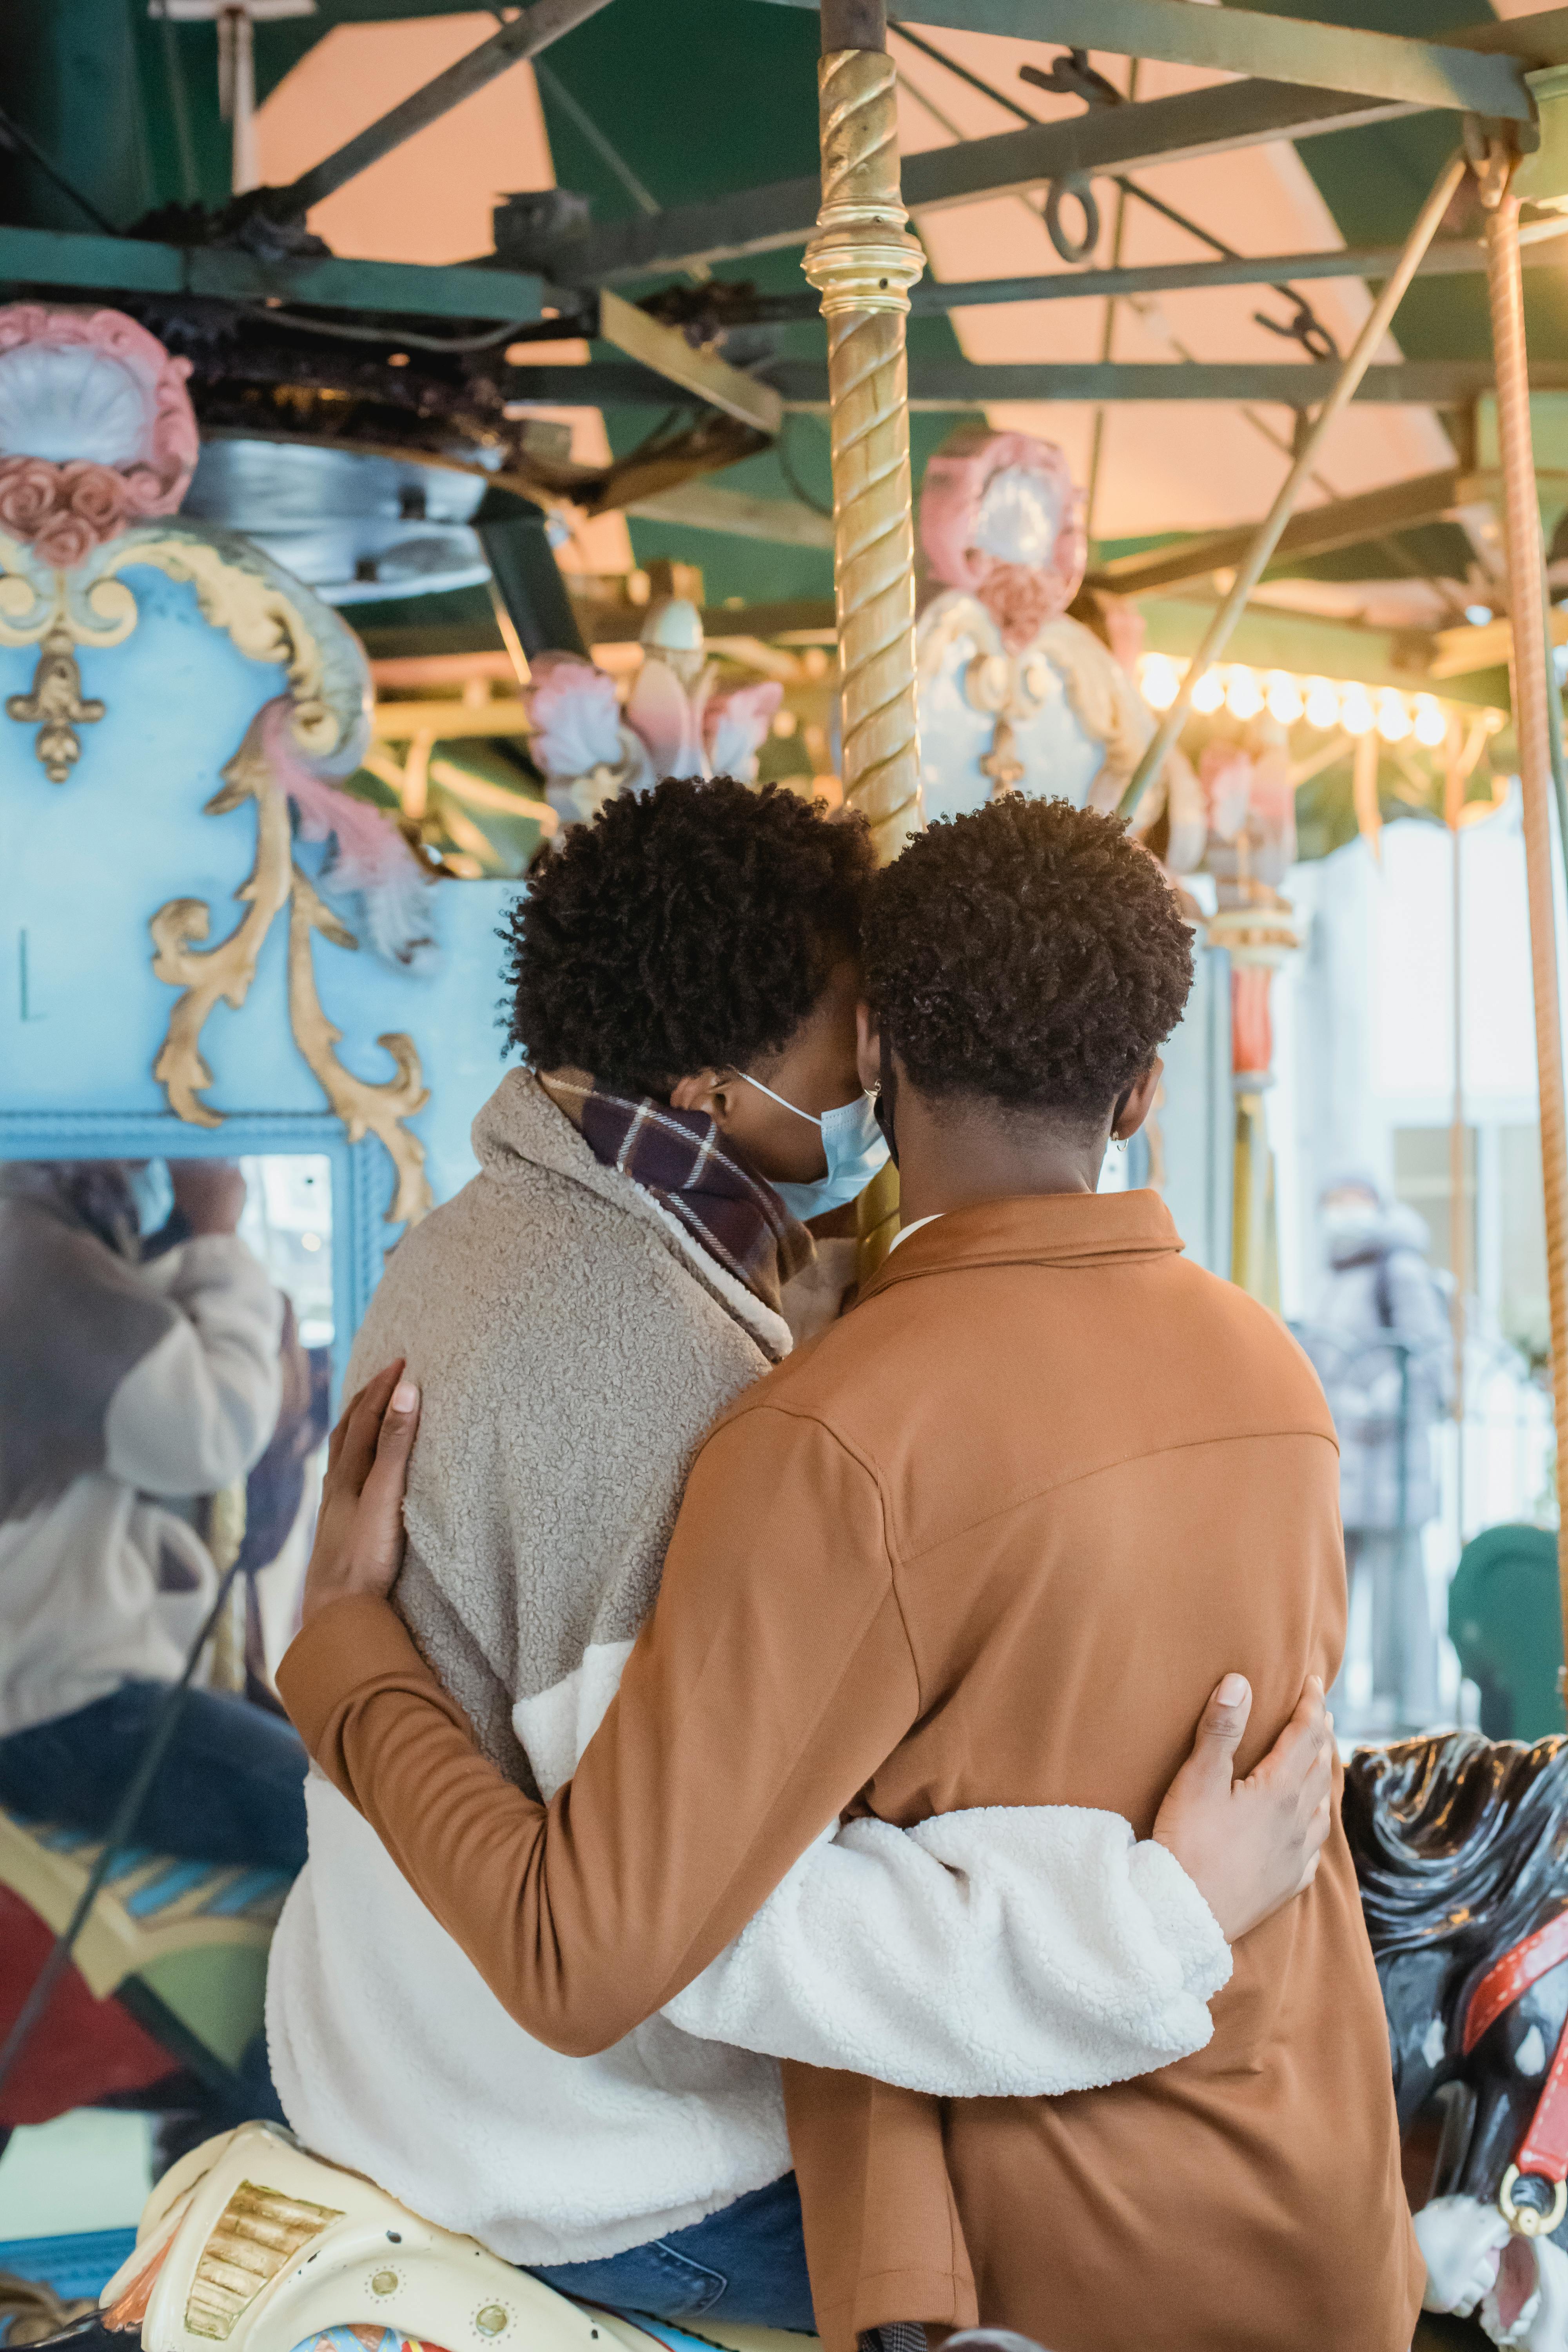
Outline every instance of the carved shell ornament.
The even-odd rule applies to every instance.
[[[387,961],[415,967],[432,951],[426,875],[382,813],[334,788],[357,767],[369,740],[371,683],[360,643],[331,607],[238,533],[173,520],[195,468],[200,440],[185,383],[190,368],[122,313],[19,304],[0,307],[0,645],[40,649],[31,691],[6,698],[9,718],[37,729],[37,754],[52,783],[65,784],[82,751],[79,729],[104,718],[105,702],[84,697],[76,650],[116,647],[133,633],[140,614],[126,573],[149,567],[193,589],[204,618],[247,657],[280,669],[282,690],[256,715],[205,813],[220,816],[255,805],[258,847],[251,873],[236,895],[246,909],[227,937],[206,948],[212,912],[203,899],[173,898],[151,918],[156,976],[181,990],[153,1068],[173,1110],[186,1122],[215,1129],[222,1116],[201,1098],[214,1082],[200,1053],[201,1030],[216,1003],[244,1004],[272,920],[289,907],[289,1008],[295,1042],[353,1140],[375,1132],[391,1156],[397,1183],[387,1222],[416,1222],[432,1203],[421,1144],[403,1123],[427,1100],[413,1041],[401,1032],[381,1036],[396,1075],[379,1085],[355,1077],[334,1055],[339,1038],[316,993],[312,934],[354,950],[361,942],[321,895],[354,905],[359,932]],[[295,836],[331,845],[318,888],[293,860]]]

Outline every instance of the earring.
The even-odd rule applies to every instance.
[[[1125,1154],[1126,1149],[1126,1139],[1117,1138],[1113,1139],[1113,1148],[1119,1154]]]

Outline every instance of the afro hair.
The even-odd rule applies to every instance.
[[[1191,935],[1165,875],[1118,819],[1054,801],[1008,796],[928,829],[873,881],[862,927],[868,988],[889,1040],[913,1085],[931,1097],[979,1096],[1012,1109],[1055,1113],[1078,1122],[1104,1118],[1149,1064],[1180,1018],[1194,976]]]
[[[770,786],[759,792],[725,776],[708,782],[666,779],[648,793],[612,798],[589,823],[570,829],[511,910],[509,924],[510,1038],[537,1068],[582,1067],[604,1085],[664,1097],[681,1076],[707,1068],[743,1067],[781,1049],[816,1005],[836,963],[858,952],[861,907],[874,861],[868,832],[860,820],[831,822],[791,790]]]

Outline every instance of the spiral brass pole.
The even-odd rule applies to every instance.
[[[913,541],[905,331],[910,288],[922,273],[924,257],[900,202],[895,66],[885,51],[885,16],[876,0],[826,0],[818,74],[823,205],[803,268],[819,295],[827,334],[844,780],[847,801],[868,819],[879,862],[890,862],[921,824],[915,689]]]
[[[1568,1123],[1565,1113],[1551,824],[1552,778],[1548,649],[1541,523],[1534,464],[1518,232],[1520,202],[1508,188],[1509,164],[1495,147],[1479,175],[1487,213],[1486,239],[1513,652],[1512,680],[1522,800],[1539,1085],[1540,1125],[1548,1267],[1559,1498],[1568,1472]],[[1568,1510],[1561,1512],[1558,1543],[1559,1571],[1568,1622]]]

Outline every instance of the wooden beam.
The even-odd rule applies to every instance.
[[[1436,633],[1427,674],[1433,680],[1452,678],[1510,663],[1512,654],[1512,625],[1509,616],[1500,616],[1480,625],[1458,626]],[[1568,644],[1568,613],[1559,606],[1550,608],[1551,640],[1555,646]]]
[[[532,732],[525,705],[519,699],[495,698],[473,705],[458,698],[435,700],[377,701],[371,715],[374,738],[386,741],[419,739],[446,741],[492,736],[521,737]]]
[[[699,478],[632,500],[624,510],[635,518],[659,520],[773,543],[831,549],[834,542],[832,518],[795,500],[754,497],[717,487]]]
[[[741,372],[711,352],[694,347],[679,329],[662,323],[608,289],[599,299],[598,339],[649,368],[704,403],[773,437],[778,434],[784,419],[780,394],[768,384]]]

